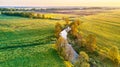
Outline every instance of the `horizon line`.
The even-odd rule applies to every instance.
[[[0,5],[0,7],[120,7],[120,6],[67,6],[69,5],[63,6],[26,6],[14,5]]]

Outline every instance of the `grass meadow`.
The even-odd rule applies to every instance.
[[[0,67],[14,67],[18,66],[19,67],[34,67],[38,66],[45,67],[65,67],[65,66],[62,59],[61,59],[57,53],[53,48],[52,50],[52,44],[56,43],[55,42],[54,31],[54,24],[59,21],[54,20],[38,19],[33,19],[18,17],[9,16],[5,16],[1,15],[0,18]]]

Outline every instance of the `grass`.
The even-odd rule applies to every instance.
[[[53,20],[36,19],[21,18],[19,17],[18,19],[8,16],[10,17],[7,17],[12,19],[7,19],[7,18],[3,16],[4,18],[5,19],[0,19],[0,43],[1,43],[0,47],[13,46],[22,45],[26,45],[30,43],[38,42],[38,44],[49,43],[51,43],[51,41],[49,40],[54,39],[54,29],[53,29],[54,27],[54,23],[58,22]]]
[[[82,19],[84,22],[81,27],[81,29],[85,35],[87,32],[88,34],[92,33],[93,34],[97,37],[98,45],[102,47],[105,46],[103,47],[108,47],[109,48],[114,45],[118,46],[119,47],[120,47],[119,43],[120,45],[120,35],[119,37],[120,33],[120,28],[119,30],[120,26],[120,18],[119,20],[120,16],[119,17],[120,13],[114,14],[116,12],[112,12],[110,13],[104,13],[96,15],[88,16],[82,18]]]
[[[60,59],[60,58],[56,51],[52,48],[51,49],[51,45],[49,44],[45,44],[43,45],[33,46],[22,48],[16,48],[12,49],[0,50],[0,66],[5,67],[17,67],[15,66],[20,67],[40,67],[38,66],[43,67],[65,67],[65,66],[62,59]]]
[[[120,10],[115,11],[117,10],[113,11],[111,11],[107,13],[101,13],[96,15],[86,16],[80,18],[83,22],[79,29],[80,29],[82,35],[85,37],[89,34],[93,34],[95,35],[97,40],[97,44],[99,48],[107,53],[108,52],[108,48],[109,49],[113,46],[117,46],[120,52],[120,18],[119,20],[120,16]],[[114,67],[114,65],[112,61],[108,59],[103,60],[105,61],[99,61],[103,63],[100,65],[103,65],[105,67]],[[100,60],[98,56],[96,59]]]
[[[0,15],[0,67],[14,67],[18,66],[19,67],[52,67],[65,67],[63,60],[62,60],[54,49],[52,49],[51,44],[55,43],[54,30],[54,24],[59,21],[54,20],[42,19],[33,19],[18,17],[10,16],[6,16]],[[59,20],[62,22],[64,21]]]

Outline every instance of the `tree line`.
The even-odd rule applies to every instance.
[[[3,11],[5,12],[1,12],[1,14],[9,16],[16,16],[29,18],[42,19],[53,19],[50,17],[45,16],[45,14],[43,14],[32,12],[17,12],[7,11]]]

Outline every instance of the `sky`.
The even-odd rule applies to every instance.
[[[120,7],[120,0],[0,0],[0,6],[107,6]]]

